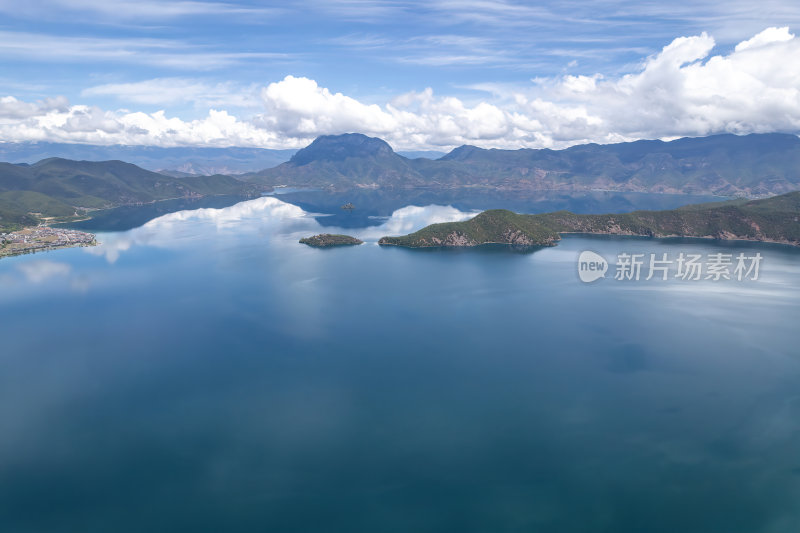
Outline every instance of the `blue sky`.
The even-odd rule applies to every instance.
[[[422,2],[355,0],[282,3],[247,2],[66,0],[25,2],[0,0],[0,119],[0,140],[51,140],[96,143],[230,145],[295,147],[320,134],[363,128],[366,132],[386,137],[401,148],[447,148],[464,142],[494,146],[559,146],[588,141],[609,142],[645,137],[669,137],[725,131],[795,131],[800,123],[799,102],[790,94],[800,88],[792,66],[789,78],[776,71],[790,64],[797,45],[793,30],[800,26],[800,8],[792,1],[665,2],[573,1],[551,2],[428,1]],[[663,88],[677,82],[692,101],[692,64],[706,65],[720,56],[741,74],[728,80],[734,86],[703,93],[709,101],[730,97],[730,106],[705,118],[696,116],[708,103],[685,101],[689,109],[663,110],[650,118],[645,84]],[[640,83],[627,104],[625,80],[666,67],[655,64],[670,44],[682,38],[695,39],[683,49],[672,73],[655,72]],[[753,76],[764,88],[777,90],[773,100],[738,117],[730,114],[738,97],[746,98]],[[737,45],[760,34],[768,36],[763,57],[735,58]],[[614,124],[608,109],[644,106],[633,129]],[[777,119],[768,123],[754,117],[778,105]],[[701,77],[719,78],[721,71],[708,68]],[[764,61],[774,64],[775,72],[759,72]],[[669,112],[687,115],[670,125]]]

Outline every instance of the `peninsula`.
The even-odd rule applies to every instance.
[[[350,236],[337,234],[319,234],[309,237],[300,239],[300,243],[315,247],[328,247],[341,246],[358,245],[363,244],[363,241]]]
[[[659,237],[690,237],[771,242],[800,246],[800,191],[760,200],[735,200],[726,202],[692,205],[665,211],[637,211],[623,214],[581,215],[565,211],[532,215],[518,214],[505,210],[488,210],[467,221],[430,225],[414,233],[403,236],[381,238],[378,244],[411,247],[465,247],[493,243],[528,246],[554,246],[564,233],[602,234]]]

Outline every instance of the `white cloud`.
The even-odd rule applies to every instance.
[[[789,41],[793,39],[794,35],[790,33],[788,27],[779,28],[773,27],[765,30],[748,40],[741,42],[735,47],[735,51],[739,52],[743,50],[769,45],[769,44]]]
[[[84,96],[109,95],[140,103],[170,103],[184,94],[189,101],[218,103],[202,118],[187,121],[160,111],[154,113],[110,111],[83,105],[68,105],[62,98],[29,104],[10,97],[0,99],[0,138],[7,141],[44,140],[106,144],[240,146],[276,148],[301,147],[318,135],[356,131],[382,137],[398,149],[446,148],[466,143],[492,147],[561,147],[584,142],[614,142],[643,138],[666,138],[728,132],[800,132],[800,41],[786,28],[768,28],[725,54],[711,55],[716,41],[707,34],[677,38],[659,53],[645,59],[636,71],[616,78],[600,74],[541,79],[526,87],[492,86],[492,93],[485,101],[467,102],[454,97],[436,95],[429,89],[400,95],[383,104],[369,104],[319,85],[314,79],[290,76],[260,89],[205,84],[180,78],[159,79],[130,84],[105,85],[86,89]],[[237,116],[227,109],[238,105],[260,106],[256,115]],[[239,90],[242,95],[238,101],[233,95]]]
[[[260,126],[295,137],[305,137],[328,133],[339,133],[343,131],[359,131],[365,129],[372,132],[388,133],[397,125],[391,113],[376,105],[367,105],[340,93],[332,93],[327,88],[319,87],[314,80],[287,76],[283,81],[269,84],[262,92],[265,113],[256,120]]]
[[[10,95],[5,97],[0,97],[0,119],[23,119],[38,116],[51,111],[66,111],[68,107],[68,101],[62,97],[51,98],[32,103],[21,101]]]

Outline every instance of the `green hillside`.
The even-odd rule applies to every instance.
[[[485,211],[470,220],[459,222],[432,224],[412,234],[400,237],[383,237],[378,243],[414,247],[459,246],[472,246],[491,243],[501,243],[523,245],[539,245],[552,244],[560,238],[558,232],[528,215],[520,215],[507,210],[498,209]]]
[[[764,241],[800,245],[800,191],[767,199],[750,201],[737,200],[723,203],[703,204],[665,211],[638,211],[624,214],[580,215],[564,211],[534,215],[517,214],[504,210],[485,211],[469,221],[431,225],[406,236],[381,238],[379,244],[413,247],[472,246],[490,243],[499,243],[523,245],[552,245],[559,240],[561,233],[578,233],[632,235],[658,237],[696,237]]]
[[[32,191],[7,191],[0,193],[0,205],[8,209],[16,209],[26,213],[34,213],[45,214],[56,217],[66,217],[76,215],[76,208],[44,194]]]
[[[21,226],[35,224],[41,218],[67,218],[84,214],[86,210],[116,207],[121,205],[144,204],[166,199],[209,196],[214,195],[253,195],[259,192],[259,186],[222,175],[176,178],[145,170],[131,164],[120,161],[91,162],[49,158],[32,165],[16,165],[0,162],[0,229],[13,229]]]

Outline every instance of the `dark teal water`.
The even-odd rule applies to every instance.
[[[361,247],[319,250],[297,244],[298,238],[322,230],[316,217],[272,197],[227,207],[169,214],[130,231],[100,234],[103,245],[0,260],[0,529],[4,532],[488,532],[792,532],[800,529],[800,255],[787,247],[695,241],[569,237],[556,247],[524,252],[497,247],[455,251],[420,251],[376,246],[379,235],[404,233],[434,221],[462,218],[467,215],[449,207],[405,207],[377,226],[347,230],[369,242]],[[588,248],[612,260],[618,253],[761,253],[764,257],[759,281],[579,282],[576,270],[577,255]]]

